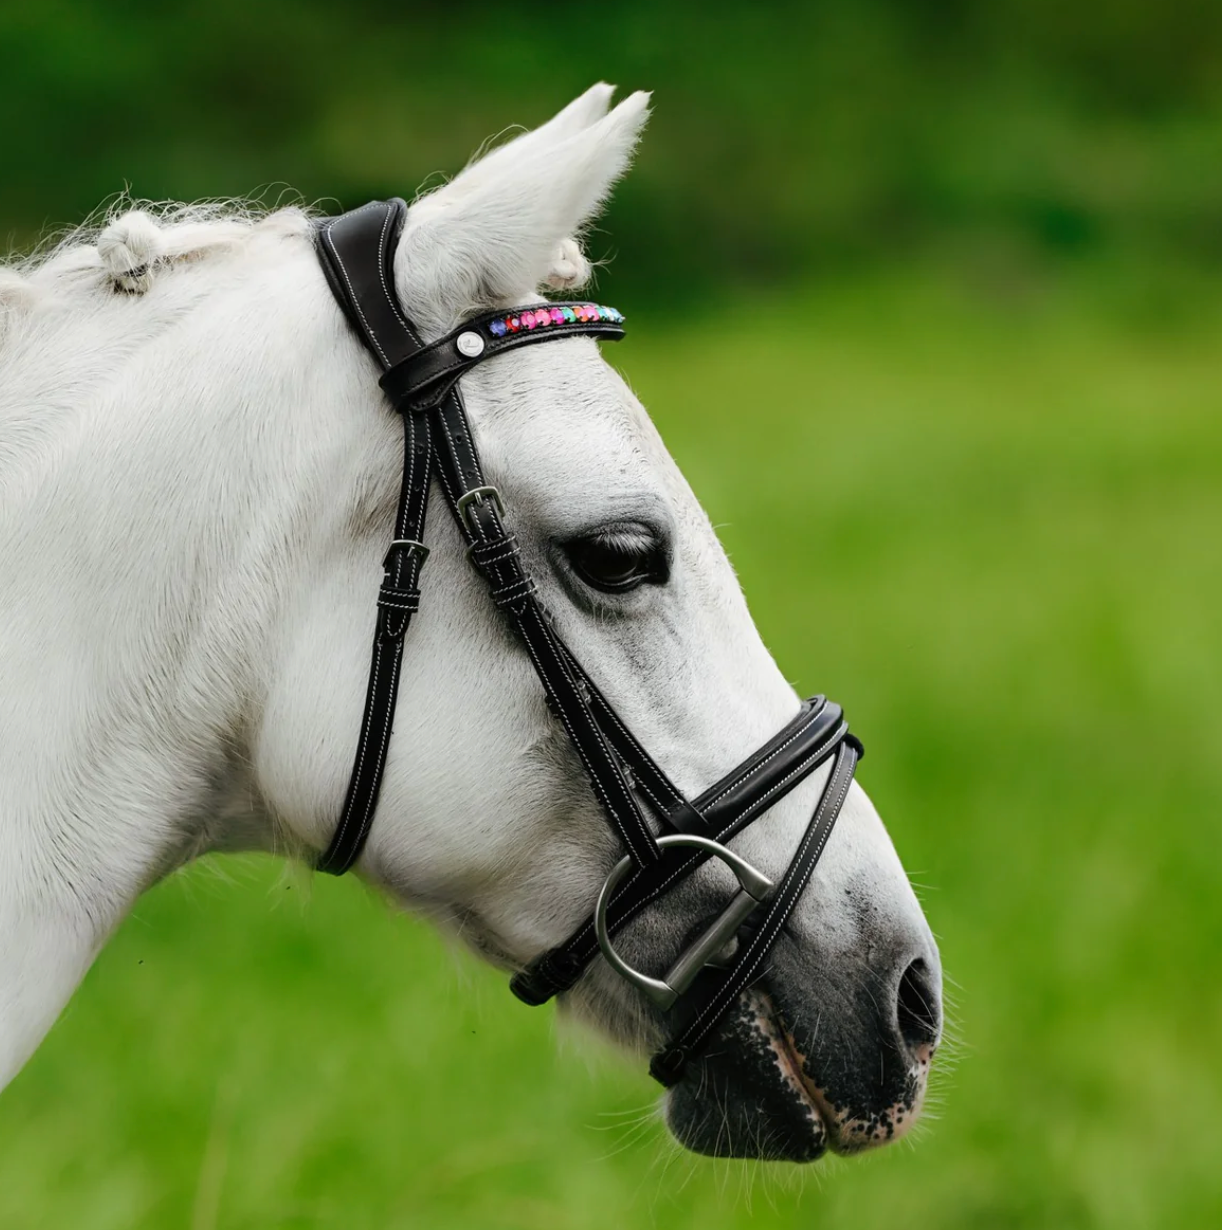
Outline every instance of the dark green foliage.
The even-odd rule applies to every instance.
[[[664,4],[423,5],[299,0],[49,2],[0,6],[0,101],[6,118],[0,221],[24,241],[48,223],[73,222],[126,184],[140,197],[189,199],[292,189],[349,206],[373,194],[407,194],[437,172],[453,173],[484,138],[511,124],[535,124],[599,77],[656,91],[657,114],[638,167],[615,204],[610,237],[595,236],[595,255],[616,254],[616,286],[666,294],[789,279],[844,263],[888,262],[930,249],[974,267],[1028,265],[1128,252],[1153,260],[1222,263],[1222,8],[1209,0],[1114,0],[1109,4],[1055,0],[854,0],[726,6],[682,0]]]

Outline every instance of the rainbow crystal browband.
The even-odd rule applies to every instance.
[[[532,310],[526,310],[487,321],[486,328],[493,337],[500,337],[521,331],[563,324],[604,322],[622,325],[625,317],[617,310],[608,306],[591,303],[579,303],[562,306],[545,306]]]

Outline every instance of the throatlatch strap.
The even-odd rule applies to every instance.
[[[383,560],[385,575],[378,594],[376,628],[373,639],[370,673],[358,748],[341,815],[329,845],[316,864],[318,870],[337,875],[347,872],[359,855],[373,823],[392,728],[406,634],[413,614],[418,610],[420,572],[428,551],[421,543],[430,487],[430,425],[427,419],[404,416],[404,474],[396,520],[395,536]]]
[[[340,818],[327,848],[316,863],[317,869],[337,876],[347,871],[360,855],[373,822],[392,729],[406,633],[419,604],[420,571],[428,552],[422,541],[429,494],[432,459],[430,420],[404,415],[404,465],[394,536],[384,559],[384,579],[379,591],[369,679],[358,746]],[[400,362],[423,347],[403,315],[393,289],[393,253],[407,212],[404,201],[376,202],[321,225],[317,238],[320,261],[332,290],[361,339],[385,368]]]

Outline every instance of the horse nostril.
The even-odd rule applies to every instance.
[[[925,960],[919,957],[908,965],[900,980],[897,999],[897,1023],[900,1036],[910,1049],[937,1044],[940,1031],[940,1015],[939,996]]]

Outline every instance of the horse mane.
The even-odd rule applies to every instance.
[[[178,265],[241,249],[255,236],[296,236],[308,234],[315,211],[301,205],[271,207],[241,199],[190,203],[134,201],[124,196],[102,208],[80,225],[40,243],[31,254],[0,263],[0,349],[13,320],[33,310],[42,300],[68,293],[87,295],[91,293],[142,295]]]

